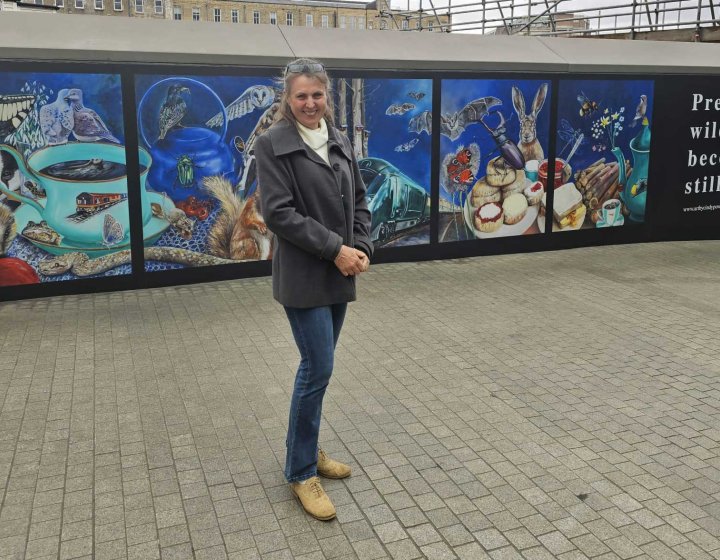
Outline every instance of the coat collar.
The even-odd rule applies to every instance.
[[[313,150],[305,145],[294,123],[284,119],[274,124],[271,129],[271,139],[273,151],[276,156],[282,156],[297,151],[306,151],[310,157],[317,156]],[[351,160],[352,158],[348,141],[340,137],[341,133],[331,125],[328,124],[328,151],[336,148],[343,154],[346,159]]]

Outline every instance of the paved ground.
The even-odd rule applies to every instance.
[[[197,558],[274,559],[373,558],[684,559],[720,558],[720,262],[720,241],[623,246],[374,267],[362,280],[360,301],[351,307],[338,352],[337,370],[327,397],[321,438],[326,451],[353,464],[353,477],[325,484],[338,508],[338,521],[324,523],[308,519],[291,497],[281,475],[286,414],[297,355],[283,312],[271,299],[269,278],[140,291],[37,300],[0,304],[0,558]]]

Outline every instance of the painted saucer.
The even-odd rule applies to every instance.
[[[22,204],[14,213],[17,230],[19,235],[34,245],[53,255],[60,255],[72,252],[83,252],[95,258],[126,249],[130,249],[130,240],[108,247],[95,245],[91,246],[77,245],[66,243],[62,240],[56,245],[42,242],[25,237],[21,233],[30,220],[39,223],[43,219],[35,209],[26,204]],[[168,220],[152,216],[150,220],[143,228],[144,245],[151,245],[159,238],[170,225]],[[157,193],[148,191],[148,203],[157,203],[161,205],[166,213],[169,209],[168,205],[175,206],[168,197]]]
[[[596,227],[598,228],[615,227],[624,225],[625,220],[623,215],[621,213],[618,218],[614,220],[614,223],[610,224],[605,221],[606,220],[601,220],[596,223]]]

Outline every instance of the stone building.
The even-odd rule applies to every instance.
[[[35,1],[29,0],[25,1],[21,0],[0,0],[0,11],[31,11],[54,12],[59,10],[54,3],[47,2],[45,5],[42,0]]]
[[[110,0],[37,0],[37,3],[54,4],[64,13],[105,15],[225,23],[271,24],[326,28],[342,28],[354,30],[380,30],[385,29],[435,31],[445,30],[451,18],[447,15],[431,18],[426,14],[421,18],[419,12],[400,12],[390,9],[389,0],[376,0],[368,4],[328,0]]]
[[[568,12],[554,12],[551,14],[545,14],[541,16],[523,17],[512,18],[507,22],[507,26],[498,26],[495,30],[495,34],[500,35],[517,34],[524,35],[528,34],[528,22],[529,24],[529,35],[541,35],[556,34],[560,36],[584,35],[589,28],[589,20],[585,17],[579,17],[575,14]]]

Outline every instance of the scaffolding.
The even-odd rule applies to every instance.
[[[574,0],[484,0],[464,3],[460,0],[416,0],[411,11],[411,0],[407,0],[407,10],[392,10],[395,21],[401,18],[416,23],[405,27],[409,31],[419,31],[435,28],[447,32],[468,32],[490,34],[585,37],[623,35],[634,40],[639,33],[675,30],[695,30],[695,36],[699,37],[701,27],[720,27],[720,0],[666,0],[598,1],[593,8],[581,7],[587,3]]]

